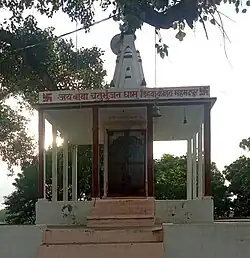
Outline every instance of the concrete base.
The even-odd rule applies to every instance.
[[[133,257],[132,253],[144,258],[162,257],[157,255],[163,248],[161,231],[154,231],[145,230],[142,235],[139,230],[116,230],[114,235],[111,231],[97,231],[75,228],[54,229],[37,226],[22,226],[0,225],[0,258],[30,258],[45,257],[50,258],[49,254],[50,250],[54,254],[53,258],[58,257],[62,258],[67,257],[87,257],[85,252],[94,252],[92,257],[96,258],[114,255],[121,258],[129,255]],[[191,258],[195,257],[212,258],[245,258],[249,257],[250,249],[249,240],[250,222],[239,222],[221,222],[202,224],[163,224],[164,252],[164,258]],[[107,242],[112,242],[108,246],[98,250],[102,252],[102,256],[97,255],[97,251],[92,251],[97,248],[96,241],[100,243]],[[62,244],[69,241],[69,245],[61,248]],[[134,243],[127,243],[128,240]],[[144,242],[140,245],[138,242]],[[85,242],[84,246],[81,242]]]
[[[193,200],[156,200],[155,207],[156,224],[169,223],[185,224],[194,223],[212,223],[214,220],[214,210],[213,199],[208,197],[208,198],[200,200],[199,199]]]
[[[39,224],[52,225],[86,225],[87,221],[87,216],[90,215],[92,208],[92,202],[84,201],[69,201],[65,202],[61,201],[54,202],[43,199],[39,199],[36,205],[36,224],[41,225]]]
[[[0,225],[0,258],[36,258],[38,249],[43,241],[44,233],[46,226],[38,226],[30,225],[32,226],[18,225]]]
[[[48,245],[69,244],[80,244],[111,243],[146,243],[163,242],[162,228],[152,228],[149,227],[145,228],[133,228],[123,229],[101,230],[96,229],[76,228],[52,228],[54,229],[49,228],[45,231],[43,243],[44,245]]]
[[[245,258],[249,257],[250,249],[249,241],[250,223],[238,222],[239,223],[229,222],[219,222],[221,223],[198,224],[163,224],[164,238],[164,242],[165,258],[193,258],[195,257],[212,258]]]
[[[166,223],[212,223],[214,219],[213,212],[213,200],[210,198],[202,200],[155,200],[155,219],[157,224]],[[91,215],[92,207],[98,200],[88,201],[51,202],[43,199],[37,201],[36,208],[36,224],[57,225],[87,225],[87,217]],[[102,203],[105,205],[105,202]]]
[[[114,258],[129,258],[127,257],[134,258],[142,257],[145,258],[153,258],[151,257],[160,258],[164,258],[164,252],[162,243],[133,243],[135,244],[127,243],[121,244],[106,244],[98,245],[94,244],[76,245],[62,245],[44,246],[40,246],[37,258],[56,258],[54,257],[67,258],[71,257],[78,258],[86,257],[97,258],[105,257]]]

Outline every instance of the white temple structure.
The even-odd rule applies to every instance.
[[[77,187],[76,169],[77,145],[93,145],[92,170],[92,197],[96,198],[107,197],[154,197],[153,152],[153,141],[187,140],[187,200],[203,199],[211,196],[210,153],[210,111],[216,99],[210,97],[209,86],[166,88],[147,88],[140,55],[134,44],[135,35],[116,35],[111,42],[111,48],[117,56],[116,66],[111,88],[106,90],[78,91],[65,91],[43,92],[39,94],[39,103],[36,107],[39,111],[39,144],[40,148],[39,191],[40,201],[44,199],[45,179],[44,140],[44,124],[45,118],[52,124],[54,139],[52,163],[53,163],[52,180],[52,200],[57,202],[57,167],[55,138],[58,130],[64,137],[64,176],[63,183],[64,201],[68,201],[68,144],[74,146],[73,151],[72,177],[73,201],[77,200]],[[100,197],[99,145],[104,143],[104,195]],[[119,148],[122,143],[124,148]]]
[[[237,224],[214,223],[211,183],[211,123],[210,112],[217,98],[210,97],[210,86],[150,88],[146,85],[140,53],[135,47],[135,35],[117,35],[112,40],[111,47],[117,58],[114,76],[109,89],[39,92],[39,102],[35,106],[39,114],[39,178],[38,201],[36,205],[36,225],[27,227],[0,227],[0,258],[80,258],[84,256],[93,258],[110,257],[153,258],[191,258],[195,257],[214,258],[246,258],[250,251],[247,239],[249,227],[248,223],[241,227]],[[173,141],[182,140],[187,141],[187,187],[185,200],[155,200],[153,158],[153,141]],[[81,145],[92,145],[92,201],[84,201],[79,198],[77,167],[79,157],[77,149]],[[46,183],[45,136],[45,119],[52,125],[53,142],[52,149],[52,200],[46,200]],[[59,174],[56,139],[58,131],[63,135],[63,200],[58,200]],[[104,148],[103,180],[100,180],[100,145]],[[244,240],[238,242],[239,237]]]

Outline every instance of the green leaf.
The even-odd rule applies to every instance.
[[[205,14],[203,17],[204,22],[205,20],[206,22],[208,18]]]
[[[214,25],[216,25],[216,20],[214,18],[209,21]]]

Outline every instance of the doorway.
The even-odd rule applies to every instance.
[[[146,196],[145,181],[145,174],[146,168],[145,164],[146,158],[146,130],[125,130],[115,131],[107,130],[108,138],[108,197],[125,197],[129,196],[131,197],[142,196]]]

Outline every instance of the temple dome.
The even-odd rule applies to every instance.
[[[113,53],[117,55],[116,64],[115,70],[112,82],[111,81],[111,86],[117,88],[136,88],[145,87],[146,83],[143,71],[141,58],[140,53],[135,47],[135,35],[131,34],[127,34],[123,35],[119,34],[114,36],[111,42],[111,48]]]

